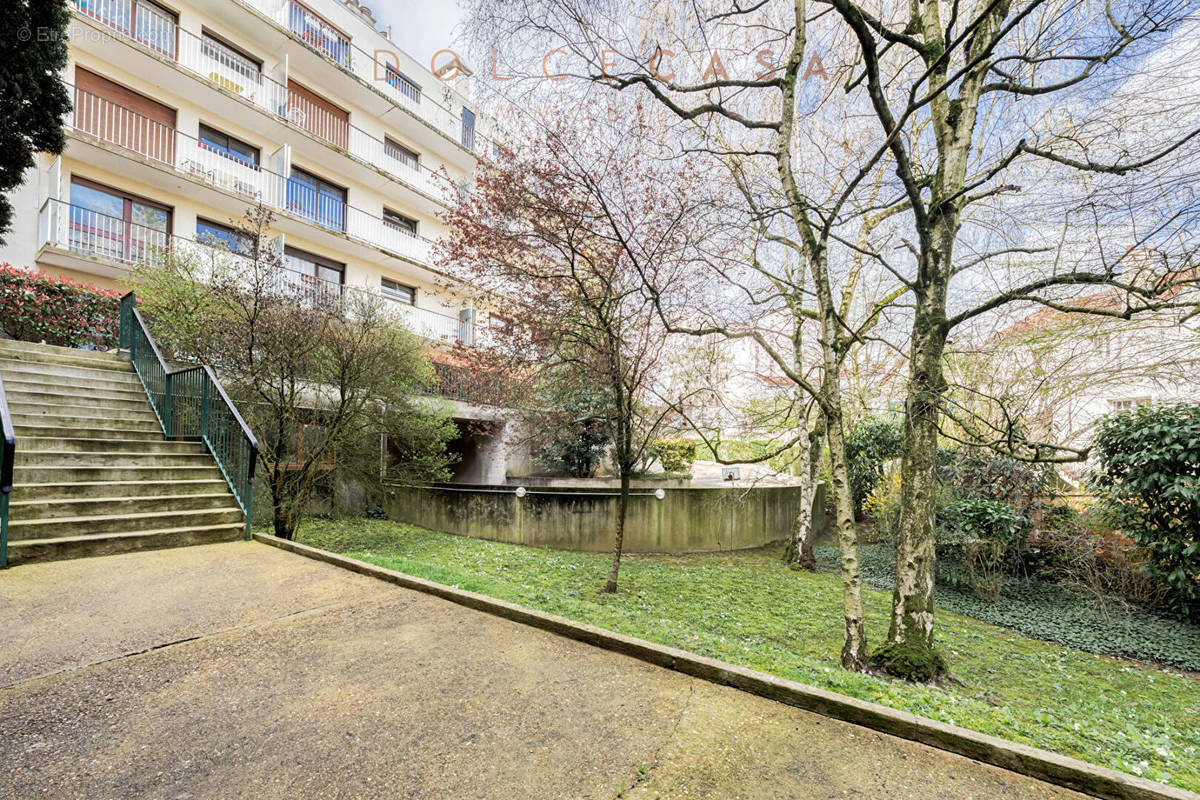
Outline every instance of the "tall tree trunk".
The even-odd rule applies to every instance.
[[[822,441],[822,421],[818,421],[817,426],[806,438],[800,465],[800,498],[793,524],[785,557],[787,563],[795,567],[812,571],[816,570],[816,560],[813,552],[814,524],[814,503],[816,496]]]
[[[835,498],[836,527],[840,553],[840,575],[843,588],[844,640],[841,660],[843,668],[858,671],[866,667],[867,647],[862,600],[862,584],[858,554],[858,531],[854,518],[852,498],[840,411],[827,424],[833,487]]]
[[[620,490],[618,504],[618,517],[615,535],[613,554],[609,573],[604,592],[611,593],[618,592],[618,576],[622,558],[623,548],[623,542],[630,491],[630,470],[622,465],[620,472]]]
[[[928,648],[933,647],[936,550],[935,529],[936,524],[937,458],[940,403],[945,389],[942,364],[946,340],[945,323],[945,282],[932,281],[927,291],[918,295],[912,334],[909,383],[907,390],[904,440],[901,466],[902,488],[899,530],[896,548],[896,572],[889,640],[896,644],[914,642]],[[936,262],[930,269],[939,270],[943,266]]]

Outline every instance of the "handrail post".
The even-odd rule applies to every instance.
[[[167,438],[172,440],[176,438],[176,428],[172,415],[173,376],[169,372],[165,374],[164,385],[165,383],[165,393],[163,411],[163,417],[164,427],[166,428]]]
[[[9,512],[10,491],[2,491],[0,494],[0,567],[7,567],[7,553]]]
[[[209,442],[208,430],[209,424],[209,411],[208,407],[209,399],[209,385],[210,381],[207,372],[202,372],[201,397],[200,401],[201,407],[200,433],[202,441]]]

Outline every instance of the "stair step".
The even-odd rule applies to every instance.
[[[170,511],[191,511],[229,509],[238,510],[234,496],[227,490],[220,493],[205,493],[124,497],[103,497],[48,500],[15,500],[10,504],[11,522],[93,516],[107,517]]]
[[[122,553],[237,540],[244,537],[245,529],[243,524],[228,524],[186,528],[113,533],[90,536],[18,541],[9,543],[8,556],[10,565]]]
[[[131,371],[132,367],[127,356],[116,351],[102,352],[81,350],[43,345],[32,345],[28,343],[15,343],[9,340],[0,340],[0,356],[6,359],[100,370]]]
[[[244,519],[241,510],[235,506],[231,508],[210,508],[187,510],[174,510],[121,514],[108,516],[100,515],[19,520],[11,519],[9,525],[9,541],[89,536],[106,533],[127,532],[195,527],[240,523]]]
[[[44,410],[51,414],[53,409],[76,409],[102,413],[107,416],[111,412],[118,414],[122,412],[143,412],[150,411],[149,398],[143,393],[140,397],[133,395],[116,399],[100,396],[66,394],[55,391],[44,391],[28,392],[15,390],[7,392],[10,410],[14,413],[39,413]]]
[[[29,381],[24,376],[16,377],[10,374],[4,376],[5,387],[11,403],[15,395],[27,396],[40,395],[47,399],[30,398],[35,402],[54,402],[55,399],[68,398],[72,400],[95,398],[149,402],[146,393],[138,382],[120,386],[110,384],[106,386],[96,384],[91,382],[65,383],[58,379],[43,381]]]
[[[176,454],[209,455],[209,451],[203,443],[194,441],[174,441],[162,439],[151,441],[109,438],[38,436],[28,436],[20,439],[18,452],[27,454],[55,452],[80,453],[118,452],[136,454]]]
[[[147,468],[205,466],[213,464],[211,456],[205,449],[180,452],[150,453],[139,451],[116,451],[112,450],[82,451],[50,450],[34,451],[18,448],[15,458],[16,468],[29,467],[109,467],[118,468],[143,467]]]
[[[143,498],[153,496],[173,496],[197,494],[213,494],[228,492],[228,485],[222,477],[203,479],[173,480],[144,480],[47,483],[20,483],[14,486],[11,496],[11,503],[112,498]]]
[[[14,425],[16,438],[20,441],[19,447],[26,448],[28,442],[34,439],[80,439],[120,441],[125,443],[115,449],[126,449],[135,441],[138,447],[146,443],[156,443],[166,441],[159,425],[155,422],[153,426],[148,426],[143,429],[83,427],[58,427],[50,425]]]
[[[14,418],[18,416],[23,417],[69,416],[85,419],[120,420],[143,421],[148,418],[157,420],[147,398],[140,405],[132,404],[127,408],[108,408],[87,404],[63,402],[47,403],[16,402],[10,398],[10,411]]]
[[[82,466],[66,467],[44,466],[17,466],[14,471],[14,492],[27,484],[133,481],[213,480],[223,478],[219,469],[210,462],[210,466],[171,466],[165,467],[143,466]]]
[[[163,437],[162,428],[153,412],[126,417],[111,417],[72,413],[23,413],[13,410],[12,415],[14,427],[27,428],[31,427],[94,431],[133,430],[145,432],[156,432],[159,438]]]
[[[43,378],[50,380],[66,380],[123,386],[141,386],[140,381],[126,359],[128,370],[100,369],[88,367],[43,363],[34,361],[5,358],[4,353],[0,352],[0,373],[7,381],[10,376],[32,380]]]

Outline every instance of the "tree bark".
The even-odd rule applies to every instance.
[[[605,588],[605,593],[616,593],[618,588],[618,576],[622,558],[623,548],[623,542],[630,491],[630,471],[622,466],[620,477],[620,491],[618,505],[618,517],[614,543],[614,549],[609,573]]]
[[[933,648],[936,545],[935,541],[937,478],[936,468],[940,406],[945,389],[943,359],[946,341],[945,318],[946,286],[944,281],[930,281],[928,289],[918,295],[912,333],[909,382],[907,390],[904,440],[901,466],[902,488],[899,529],[896,548],[896,573],[889,641],[897,643],[915,642]],[[949,258],[953,235],[946,233],[951,237],[940,257]],[[929,270],[943,270],[943,263],[934,263]]]
[[[785,559],[788,564],[806,570],[815,571],[817,566],[813,548],[814,526],[814,504],[816,493],[821,451],[821,422],[809,435],[801,460],[801,470],[800,499],[792,527]]]

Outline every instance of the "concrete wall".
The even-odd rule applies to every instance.
[[[610,489],[532,490],[523,498],[518,498],[510,487],[416,487],[394,486],[386,504],[389,518],[440,531],[477,538],[566,550],[605,552],[612,548],[618,504],[616,494]],[[748,489],[714,488],[666,489],[663,501],[642,490],[631,497],[625,537],[625,551],[632,553],[716,552],[758,547],[786,540],[796,512],[800,489],[793,487],[761,487]],[[823,512],[823,486],[815,502],[817,536],[825,534],[828,523]]]

